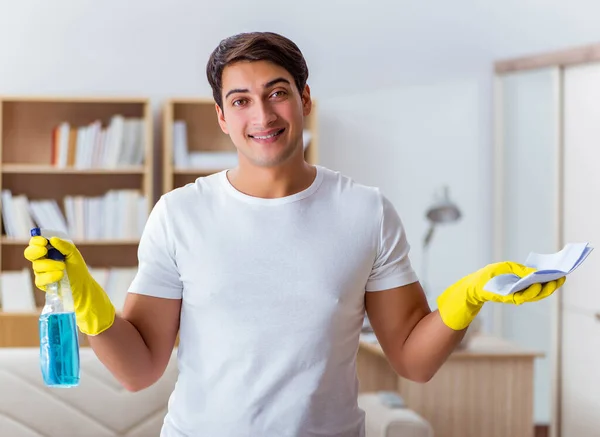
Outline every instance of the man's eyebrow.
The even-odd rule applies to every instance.
[[[250,90],[246,89],[233,89],[229,91],[228,91],[225,97],[226,98],[230,96],[231,94],[238,93],[246,93]]]
[[[268,82],[264,85],[264,88],[269,88],[276,84],[282,82],[287,84],[290,85],[290,81],[282,77],[278,77],[278,78],[272,80]],[[225,98],[228,98],[231,94],[238,93],[246,93],[250,91],[247,89],[236,88],[238,89],[233,89],[227,92]]]
[[[282,77],[280,77],[267,82],[264,86],[264,88],[268,88],[271,87],[276,84],[282,82],[287,84],[290,85],[290,81]]]

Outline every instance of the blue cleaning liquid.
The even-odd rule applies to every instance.
[[[75,314],[71,312],[57,313],[42,314],[39,319],[40,347],[40,364],[44,382],[47,386],[58,387],[73,387],[79,385],[80,375],[79,346]]]

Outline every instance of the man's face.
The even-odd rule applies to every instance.
[[[302,140],[303,118],[309,114],[311,109],[310,91],[307,85],[301,96],[291,75],[285,69],[267,61],[247,62],[243,61],[227,66],[222,73],[222,87],[223,107],[216,106],[220,126],[223,131],[230,136],[239,153],[240,161],[245,160],[251,165],[263,167],[273,167],[283,164],[291,157],[303,151]]]

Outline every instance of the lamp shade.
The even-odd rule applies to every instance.
[[[448,187],[444,187],[442,198],[437,201],[427,209],[426,216],[431,222],[436,224],[441,223],[447,223],[456,221],[461,218],[461,213],[458,207],[449,198],[448,191]]]

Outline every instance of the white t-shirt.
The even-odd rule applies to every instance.
[[[179,374],[162,430],[163,437],[364,437],[364,412],[357,407],[356,355],[364,313],[364,293],[410,284],[418,280],[408,258],[409,248],[401,220],[391,204],[378,189],[361,185],[334,171],[319,166],[313,183],[304,191],[282,198],[268,199],[252,197],[239,192],[230,184],[224,171],[197,180],[162,196],[151,212],[139,246],[139,269],[129,292],[182,300],[178,362]]]

